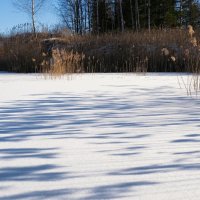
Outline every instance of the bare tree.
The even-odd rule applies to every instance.
[[[138,0],[135,0],[135,17],[136,21],[135,19],[136,27],[137,32],[140,28],[140,18],[139,9]]]
[[[131,19],[132,29],[134,29],[134,20],[133,11],[133,7],[132,0],[130,0],[130,5],[131,15]]]
[[[121,31],[124,32],[124,22],[123,11],[122,4],[122,0],[119,0],[119,6],[120,12],[121,26]]]
[[[151,30],[151,4],[150,0],[148,0],[148,27],[149,33]]]
[[[184,1],[180,0],[180,11],[179,9],[180,15],[180,26],[182,26],[183,20],[182,12],[183,10],[183,2]]]
[[[86,0],[87,10],[88,25],[89,32],[91,32],[91,18],[92,14],[91,10],[92,10],[91,6],[92,4],[91,0]],[[87,22],[87,18],[85,21]]]
[[[58,0],[57,7],[56,7],[58,15],[66,27],[78,34],[82,34],[87,31],[85,30],[89,27],[90,30],[91,22],[91,10],[90,12],[91,6],[91,1],[89,0]]]
[[[96,11],[96,18],[97,28],[97,32],[99,35],[99,0],[96,0],[96,8],[97,6]]]
[[[31,17],[32,25],[32,29],[35,36],[36,36],[36,16],[37,14],[44,4],[44,2],[47,0],[13,0],[13,5],[19,10],[24,12],[30,16]]]

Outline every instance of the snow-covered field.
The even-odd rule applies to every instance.
[[[149,74],[145,75],[123,74],[86,74],[52,80],[39,75],[8,74],[4,73],[0,75],[0,200],[52,200],[65,200],[84,199],[88,200],[103,199],[157,200],[200,200],[200,99],[187,96],[185,88],[180,89],[176,75],[164,74]]]

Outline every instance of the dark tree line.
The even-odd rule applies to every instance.
[[[198,26],[200,19],[200,8],[198,0],[130,0],[58,0],[58,13],[66,27],[72,30],[77,33],[82,34],[86,32],[100,33],[112,31],[122,31],[122,32],[126,29],[138,30],[146,28],[150,29],[156,27],[162,28],[163,27],[185,26],[189,24]]]
[[[58,8],[57,6],[58,13],[66,27],[72,30],[76,33],[82,34],[86,32],[101,33],[112,31],[123,31],[128,29],[137,31],[141,29],[145,29],[169,27],[186,26],[189,24],[196,26],[200,25],[200,5],[198,0],[130,0],[58,0]]]

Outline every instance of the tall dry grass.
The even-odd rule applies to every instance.
[[[9,71],[16,72],[25,72],[23,73],[32,72],[36,72],[40,71],[40,64],[42,60],[40,46],[40,42],[33,37],[31,37],[33,36],[28,34],[26,35],[19,35],[10,37],[5,39],[4,42],[4,58],[6,61],[7,70]]]
[[[33,38],[30,33],[24,34],[19,34],[5,38],[4,39],[4,59],[7,64],[7,69],[10,71],[23,72],[46,72],[52,74],[59,74],[83,72],[192,72],[198,75],[199,71],[200,45],[199,47],[200,36],[199,31],[194,31],[191,25],[188,30],[179,28],[169,29],[157,29],[149,31],[145,30],[139,32],[109,33],[97,36],[88,34],[83,36],[73,35],[69,35],[58,33],[54,39],[47,33],[39,33],[37,39]]]
[[[49,60],[49,62],[48,63],[45,58],[40,65],[44,66],[46,65],[50,65],[44,68],[48,70],[46,72],[50,73],[52,75],[57,75],[73,73],[78,73],[83,72],[83,61],[85,57],[83,53],[79,54],[78,52],[68,51],[64,50],[66,49],[61,49],[55,48],[57,49],[52,49],[52,55]]]
[[[153,30],[149,33],[148,31],[117,33],[115,34],[111,33],[98,36],[91,35],[79,36],[70,36],[62,38],[61,45],[57,44],[53,47],[64,54],[69,55],[71,51],[75,52],[81,59],[81,71],[88,72],[147,72],[145,71],[154,72],[191,72],[198,71],[199,61],[199,48],[198,44],[199,38],[199,34],[195,32],[195,37],[189,35],[188,31],[183,29],[165,29],[163,30]],[[69,67],[68,62],[62,62],[67,68],[62,72],[67,72]],[[76,61],[74,56],[74,63],[80,64],[80,61]],[[73,65],[70,71],[75,72]]]

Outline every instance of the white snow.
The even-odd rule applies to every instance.
[[[176,74],[148,74],[144,75],[126,74],[88,74],[68,76],[54,79],[40,75],[1,73],[0,78],[0,200],[67,200],[84,199],[89,200],[104,199],[163,200],[200,200],[200,100],[187,95],[183,85],[181,89]],[[187,80],[187,74],[180,77]]]

